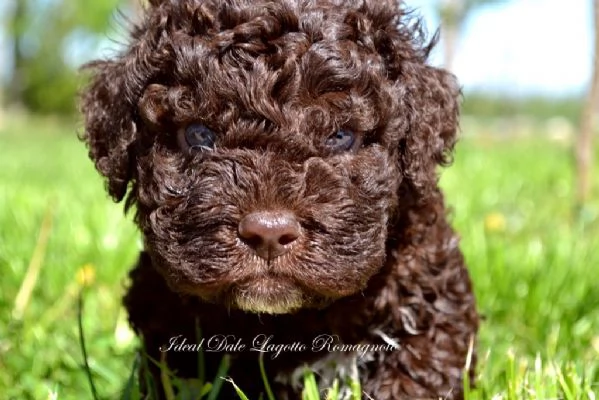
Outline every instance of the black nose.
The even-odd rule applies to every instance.
[[[300,237],[301,233],[300,225],[293,213],[286,211],[261,211],[248,214],[240,221],[238,228],[239,237],[246,243],[253,248],[258,256],[269,261],[284,254],[289,250],[290,244]]]

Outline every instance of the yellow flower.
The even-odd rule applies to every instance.
[[[77,271],[76,278],[77,282],[82,286],[91,286],[95,280],[95,274],[96,276],[95,267],[91,264],[86,264]]]
[[[484,223],[485,230],[489,232],[501,232],[505,231],[506,227],[506,220],[503,214],[496,212],[488,214],[485,218]]]

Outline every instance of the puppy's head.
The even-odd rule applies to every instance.
[[[130,47],[116,59],[91,63],[94,77],[83,98],[87,144],[98,169],[107,179],[107,190],[117,202],[127,196],[127,205],[136,207],[136,218],[154,263],[174,290],[252,312],[287,313],[301,308],[326,306],[334,300],[360,292],[385,261],[387,236],[394,219],[416,201],[425,201],[436,189],[435,166],[444,162],[455,140],[458,89],[452,75],[424,64],[431,46],[424,45],[419,28],[395,1],[301,0],[260,1],[246,0],[154,0],[146,11],[143,22],[133,30]]]

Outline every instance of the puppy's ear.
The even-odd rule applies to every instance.
[[[101,174],[107,178],[107,190],[115,201],[121,201],[126,193],[128,184],[133,175],[132,157],[137,128],[133,118],[134,112],[128,94],[127,80],[131,78],[126,69],[125,61],[121,59],[114,61],[99,61],[89,64],[86,68],[92,71],[93,75],[92,82],[83,94],[81,107],[84,116],[85,130],[83,138],[87,143],[90,158],[95,162],[96,167]]]
[[[400,161],[403,172],[408,184],[416,191],[417,197],[424,197],[436,187],[438,180],[436,170],[437,165],[447,165],[451,163],[452,150],[456,141],[456,133],[458,129],[460,89],[455,76],[445,70],[436,68],[420,63],[414,63],[407,66],[402,77],[404,94],[402,103],[406,110],[408,129],[405,135],[400,141]]]

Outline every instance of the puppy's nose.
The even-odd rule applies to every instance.
[[[240,221],[238,228],[238,232],[241,239],[255,250],[256,254],[265,260],[269,261],[285,253],[289,250],[290,244],[300,237],[301,233],[300,229],[300,225],[293,213],[285,211],[279,211],[275,212],[267,211],[261,211],[248,214]]]

